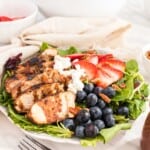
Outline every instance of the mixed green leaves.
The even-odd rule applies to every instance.
[[[100,131],[98,136],[94,138],[85,138],[80,140],[81,145],[86,146],[95,146],[97,142],[102,142],[106,143],[112,139],[120,130],[126,130],[131,128],[131,125],[128,120],[135,119],[144,111],[146,99],[150,92],[150,89],[148,84],[146,84],[143,78],[139,72],[138,65],[136,61],[135,60],[131,60],[127,62],[126,63],[126,68],[124,77],[116,83],[118,86],[123,83],[124,85],[125,83],[125,88],[123,88],[119,91],[117,93],[110,104],[114,110],[117,109],[120,104],[125,104],[128,106],[129,110],[129,117],[121,116],[117,116],[119,115],[114,116],[117,124],[111,128],[107,128],[103,129]],[[6,92],[4,84],[7,77],[8,77],[12,74],[9,72],[5,72],[1,82],[0,95],[0,104],[6,107],[7,107],[9,117],[13,120],[15,124],[16,124],[22,128],[29,131],[33,131],[41,133],[45,133],[54,136],[58,137],[69,138],[73,137],[73,132],[63,126],[63,124],[59,123],[51,125],[38,125],[34,124],[28,120],[25,116],[26,115],[19,114],[15,111],[13,105],[13,101],[10,95]],[[74,47],[71,47],[65,50],[58,49],[58,54],[62,56],[63,56],[76,53],[81,53],[81,51]],[[40,48],[40,52],[42,52],[47,49],[51,47],[53,47],[46,43],[43,43]],[[139,86],[135,87],[135,85],[137,82]]]
[[[125,76],[119,81],[116,83],[119,85],[123,83],[125,84],[125,88],[124,88],[120,91],[118,91],[116,95],[112,100],[113,102],[111,103],[125,103],[127,106],[128,104],[129,112],[130,112],[129,117],[131,119],[135,119],[143,112],[145,107],[146,99],[150,92],[149,87],[150,86],[146,83],[145,82],[143,77],[139,72],[138,65],[136,61],[134,60],[129,60],[126,64]]]

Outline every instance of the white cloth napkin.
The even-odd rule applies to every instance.
[[[127,22],[118,18],[105,16],[101,16],[103,17],[91,18],[65,17],[55,17],[49,18],[41,22],[26,29],[22,32],[20,36],[23,43],[36,45],[40,45],[43,41],[55,46],[60,47],[76,46],[77,47],[82,49],[86,48],[90,48],[98,46],[104,47],[108,46],[111,47],[115,47],[119,45],[122,36],[125,31],[130,28],[130,24]]]

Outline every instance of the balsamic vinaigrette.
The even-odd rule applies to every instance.
[[[141,145],[141,150],[150,150],[150,111],[146,119],[143,130],[142,134]]]
[[[146,52],[146,56],[150,61],[150,50]]]

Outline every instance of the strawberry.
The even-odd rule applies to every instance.
[[[81,60],[79,61],[74,63],[75,67],[76,65],[80,65],[81,70],[82,69],[84,69],[85,72],[89,79],[90,80],[94,78],[95,78],[95,77],[97,73],[97,67],[93,64],[85,60]]]
[[[106,62],[106,64],[108,64],[112,67],[116,69],[122,71],[120,72],[124,72],[125,68],[125,62],[122,61],[117,59],[108,59]]]
[[[123,74],[121,71],[114,68],[107,64],[103,64],[101,67],[106,73],[107,71],[107,75],[108,73],[111,78],[112,82],[112,83],[117,81],[118,80],[122,78]]]
[[[99,59],[99,62],[107,60],[113,58],[113,55],[111,54],[106,54],[102,55],[101,54],[97,55]]]
[[[8,17],[4,16],[0,16],[0,21],[12,21],[12,19]]]
[[[88,57],[87,56],[87,61],[95,65],[97,65],[99,60],[98,56],[96,55],[92,55]]]
[[[87,54],[81,54],[75,53],[77,54],[72,54],[65,56],[68,57],[72,60],[76,59],[80,59],[86,55]]]
[[[96,78],[95,78],[93,82],[98,86],[103,87],[101,88],[105,88],[112,83],[112,80],[108,73],[102,69],[98,69]]]
[[[111,67],[110,65],[106,64],[102,64],[98,70],[97,72],[97,76],[96,76],[97,78],[95,80],[97,85],[102,87],[105,88],[111,84],[117,81],[122,78],[123,74],[121,71]]]

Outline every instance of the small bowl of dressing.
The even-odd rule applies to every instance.
[[[150,44],[147,44],[142,50],[140,59],[141,67],[142,72],[146,79],[150,82]]]

